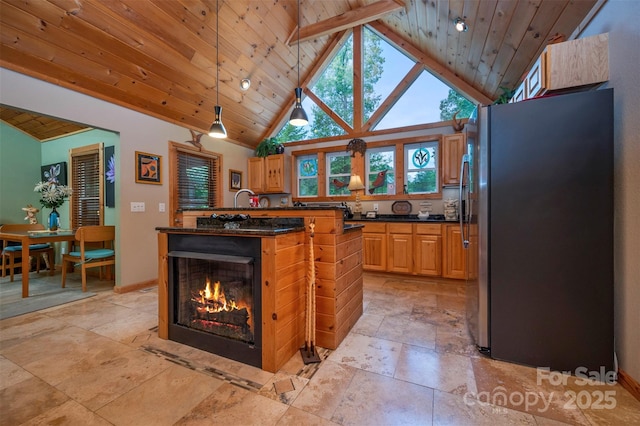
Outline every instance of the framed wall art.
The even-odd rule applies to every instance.
[[[229,190],[232,191],[237,191],[242,188],[242,172],[237,170],[230,169],[229,172]]]
[[[135,154],[135,179],[136,183],[155,184],[162,184],[161,174],[162,168],[161,161],[162,157],[158,155],[136,151]]]
[[[64,162],[57,163],[41,166],[41,181],[46,182],[50,182],[55,183],[61,185],[67,185],[67,164],[68,163]]]
[[[104,169],[105,177],[104,186],[105,196],[104,198],[105,206],[111,208],[115,207],[115,181],[116,177],[115,160],[115,146],[106,146],[104,149],[104,163],[105,161]]]

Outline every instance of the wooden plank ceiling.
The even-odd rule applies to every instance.
[[[223,120],[230,140],[253,148],[285,119],[293,103],[293,90],[297,84],[297,50],[296,46],[297,4],[296,0],[221,0],[219,4],[219,87],[216,81],[216,0],[0,0],[1,66],[124,106],[200,132],[206,132],[214,118],[213,112],[218,88]],[[313,77],[310,73],[333,45],[339,30],[368,21],[384,35],[402,45],[449,83],[478,100],[495,99],[501,94],[501,87],[514,88],[554,34],[570,35],[595,5],[596,0],[301,0],[300,70],[302,86]],[[457,33],[451,22],[462,16],[470,27],[467,32]],[[251,88],[241,91],[240,80],[251,79]]]

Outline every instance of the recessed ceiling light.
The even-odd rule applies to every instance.
[[[240,85],[241,89],[245,91],[248,90],[251,84],[251,83],[250,79],[246,78],[245,78],[240,81]]]
[[[464,20],[461,18],[459,17],[455,19],[454,22],[455,27],[458,32],[466,32],[468,29],[468,27]]]

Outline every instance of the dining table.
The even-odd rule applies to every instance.
[[[58,229],[54,231],[48,230],[22,231],[0,232],[0,240],[15,242],[21,243],[22,249],[21,254],[23,259],[29,259],[30,244],[39,244],[61,242],[70,242],[75,240],[75,231]],[[29,272],[22,271],[22,298],[29,297]]]

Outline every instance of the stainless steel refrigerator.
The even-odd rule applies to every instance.
[[[532,366],[574,372],[578,368],[586,368],[590,371],[612,370],[614,362],[613,315],[613,88],[545,97],[512,104],[479,107],[467,125],[467,152],[462,161],[460,194],[462,239],[467,252],[467,317],[469,329],[478,349],[494,358]]]

